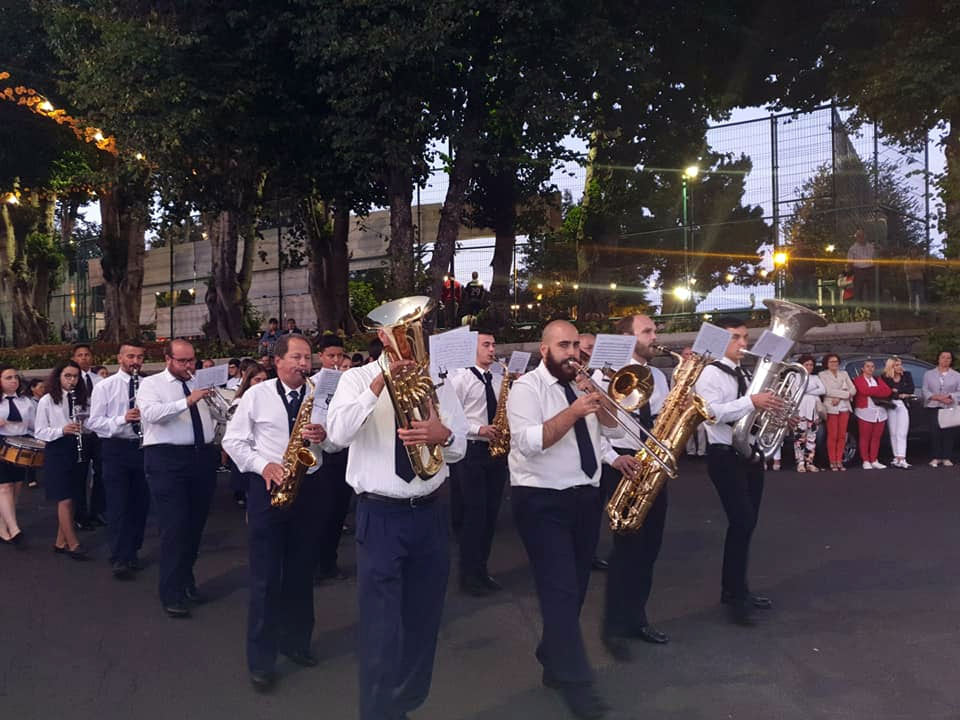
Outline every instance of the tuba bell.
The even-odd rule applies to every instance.
[[[770,391],[785,401],[783,410],[753,410],[734,425],[732,445],[741,456],[752,461],[768,460],[780,445],[805,391],[808,377],[806,369],[798,363],[773,361],[768,357],[758,357],[752,380],[746,394],[753,395]],[[812,327],[824,327],[827,323],[824,318],[812,310],[784,300],[767,299],[763,302],[769,309],[771,317],[769,332],[797,343]]]
[[[378,360],[395,412],[398,428],[410,429],[412,421],[422,421],[429,418],[431,411],[439,413],[439,403],[435,387],[429,373],[429,362],[423,329],[423,320],[433,308],[433,301],[427,296],[412,296],[385,303],[368,313],[365,324],[368,330],[385,330],[384,349]],[[443,465],[442,447],[437,444],[420,444],[406,447],[413,472],[423,480],[428,480],[438,473]],[[413,361],[398,372],[391,371],[391,363],[399,360]]]

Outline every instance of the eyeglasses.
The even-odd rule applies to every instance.
[[[188,358],[176,358],[168,356],[171,361],[181,364],[184,364],[196,362],[196,357]]]

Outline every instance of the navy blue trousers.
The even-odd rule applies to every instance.
[[[346,466],[349,449],[335,453],[323,453],[323,463],[318,472],[325,485],[327,496],[322,510],[326,516],[320,538],[317,566],[321,574],[334,573],[338,568],[338,549],[342,534],[343,525],[349,510],[351,500],[354,494],[353,488],[346,482]]]
[[[85,480],[82,490],[75,498],[75,516],[78,521],[86,522],[93,518],[104,514],[106,510],[106,502],[102,466],[102,440],[96,434],[88,433],[83,436],[84,450],[84,458],[89,461],[93,472],[89,487]]]
[[[270,506],[270,496],[260,475],[250,473],[242,475],[247,482],[250,582],[250,595],[247,632],[247,659],[250,672],[272,672],[279,651],[301,652],[309,650],[314,625],[313,576],[319,538],[324,526],[316,520],[325,510],[323,480],[319,471],[305,477],[296,499],[289,508],[279,509]]]
[[[359,496],[356,531],[359,617],[359,703],[361,720],[398,720],[425,701],[429,693],[436,647],[449,571],[449,552],[447,522],[444,503],[436,500],[416,507],[389,503]]]
[[[562,491],[514,485],[511,490],[511,500],[516,524],[529,558],[535,581],[543,622],[543,631],[536,655],[545,670],[560,682],[576,684],[593,682],[593,674],[586,652],[580,627],[579,616],[587,590],[593,557],[596,549],[602,505],[601,490],[596,486],[579,486]]]
[[[488,443],[471,441],[464,459],[456,464],[461,501],[462,522],[459,535],[460,567],[461,577],[485,577],[488,573],[487,568],[504,488],[509,473],[505,456],[497,459],[490,457]]]
[[[146,478],[153,496],[160,534],[159,595],[163,605],[185,601],[185,590],[196,586],[193,569],[214,492],[216,467],[219,463],[219,449],[214,446],[206,446],[198,450],[191,446],[158,445],[144,448],[144,461]]]
[[[764,485],[764,463],[751,463],[746,461],[730,446],[709,445],[707,451],[708,473],[718,493],[728,520],[728,527],[725,538],[722,571],[722,592],[730,593],[737,602],[745,602],[749,592],[747,576],[749,549],[753,532],[757,523]]]
[[[150,495],[144,471],[144,455],[138,440],[102,439],[100,444],[103,467],[103,483],[106,495],[107,527],[111,563],[129,563],[134,561],[143,543],[145,525],[150,503]]]

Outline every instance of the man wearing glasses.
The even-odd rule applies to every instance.
[[[213,444],[215,424],[210,415],[207,403],[200,401],[212,391],[208,389],[193,389],[191,382],[196,362],[194,347],[185,340],[172,340],[164,347],[166,370],[142,380],[137,396],[137,406],[140,410],[143,436],[145,476],[154,498],[161,540],[159,567],[159,593],[162,606],[167,615],[174,618],[190,617],[189,603],[199,604],[204,600],[197,590],[193,569],[215,486],[215,473],[220,454]]]

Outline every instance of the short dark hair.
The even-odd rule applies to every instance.
[[[344,344],[343,339],[338,335],[329,333],[322,336],[319,344],[319,348],[321,351],[331,347],[338,347],[343,348]]]
[[[92,348],[90,344],[86,343],[77,343],[72,346],[71,356],[75,352],[80,349],[85,349],[89,350],[92,355]]]
[[[283,335],[279,338],[274,347],[274,357],[283,357],[287,352],[291,341],[298,340],[306,343],[312,352],[313,348],[308,339],[302,335],[294,333]]]
[[[268,320],[268,324],[279,324],[279,322],[277,318],[273,318],[273,317]]]
[[[798,358],[797,362],[802,365],[807,362],[813,362],[815,365],[815,359],[812,355],[808,354],[804,354]]]
[[[361,353],[354,353],[351,357],[351,361],[354,363],[363,363],[363,357]]]
[[[615,328],[618,334],[633,334],[634,315],[627,315],[617,321]]]
[[[937,357],[939,358],[939,355],[944,353],[948,353],[950,356],[951,360],[951,364],[954,362],[955,358],[953,351],[952,351],[948,349],[942,349],[938,351]]]
[[[21,377],[19,373],[19,369],[13,365],[9,364],[0,364],[0,375],[1,375],[8,370],[14,370],[15,374],[17,372],[18,386],[16,394],[19,396],[23,393],[23,382]]]
[[[477,327],[476,332],[480,335],[488,335],[495,338],[496,334],[492,328],[486,327]]]
[[[740,327],[744,327],[746,323],[744,319],[735,315],[725,315],[716,319],[713,324],[723,329],[729,330]]]
[[[239,358],[230,358],[227,364],[230,366],[240,366],[241,362]]]
[[[122,340],[118,346],[117,352],[119,353],[123,346],[128,346],[141,349],[145,349],[145,345],[141,339],[137,338],[130,338],[128,339]]]
[[[368,343],[368,355],[374,360],[378,359],[383,351],[384,347],[383,343],[377,338],[375,338]]]
[[[831,352],[824,355],[822,359],[822,363],[824,368],[826,368],[831,358],[836,358],[839,365],[841,361],[840,356],[836,353]]]

